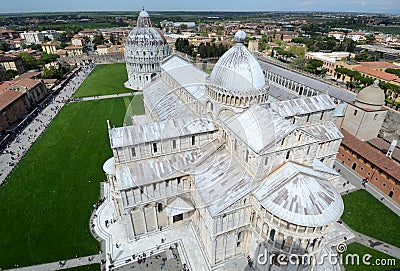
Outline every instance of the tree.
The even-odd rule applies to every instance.
[[[34,57],[30,54],[26,52],[22,52],[17,55],[20,56],[22,60],[25,70],[29,70],[36,69],[38,65]]]
[[[38,59],[38,64],[41,65],[47,64],[53,62],[57,60],[59,56],[56,54],[51,54],[43,53],[39,60]]]
[[[60,79],[64,76],[63,75],[67,73],[70,69],[64,66],[62,66],[58,68],[58,69],[54,67],[51,67],[43,70],[41,74],[41,77],[44,79]]]
[[[13,79],[19,74],[18,71],[17,71],[13,69],[10,69],[5,71],[5,76],[6,80],[11,80]]]
[[[319,74],[321,73],[321,69],[323,65],[323,62],[321,60],[313,59],[309,59],[306,65],[305,69],[310,72],[315,74]]]

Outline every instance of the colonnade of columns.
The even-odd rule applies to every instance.
[[[266,91],[252,94],[244,96],[242,95],[236,95],[226,92],[221,89],[207,85],[206,90],[209,97],[220,103],[223,103],[232,106],[244,107],[248,107],[252,104],[263,104],[267,102],[268,98],[268,92]]]

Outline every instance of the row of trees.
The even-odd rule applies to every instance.
[[[400,69],[397,69],[389,68],[384,71],[388,73],[394,74],[398,77],[400,77]]]
[[[363,76],[357,71],[355,71],[345,68],[336,68],[335,70],[337,79],[344,75],[350,77],[350,81],[349,86],[352,88],[356,88],[368,86],[373,84],[374,83],[374,79]]]
[[[189,44],[189,42],[187,39],[179,38],[178,38],[175,43],[175,47],[177,51],[181,52],[194,57],[196,56],[196,53],[194,49],[194,45]]]
[[[304,44],[308,47],[308,51],[319,51],[323,50],[338,51],[355,52],[356,44],[352,39],[346,38],[342,41],[341,42],[337,40],[334,37],[318,36],[315,39],[304,37],[293,38],[292,41],[294,43]]]
[[[41,57],[37,60],[32,55],[27,52],[22,52],[17,55],[21,57],[25,69],[28,70],[36,69],[40,66],[56,61],[59,56],[55,54],[48,54],[44,52],[43,52]]]
[[[218,46],[214,43],[210,44],[210,43],[203,44],[205,43],[200,43],[200,44],[197,49],[197,53],[201,55],[200,56],[201,58],[205,58],[220,57],[229,49],[229,46],[224,46],[221,42]]]
[[[180,52],[184,53],[193,57],[196,57],[198,53],[199,54],[201,58],[206,58],[221,57],[229,48],[229,46],[226,46],[221,43],[217,45],[218,44],[212,43],[200,43],[198,47],[197,48],[193,45],[191,45],[187,39],[179,38],[178,38],[175,43],[175,48]]]
[[[43,70],[41,74],[41,78],[46,79],[61,79],[64,75],[70,71],[70,68],[65,66],[60,66],[59,68],[53,67],[47,68]]]

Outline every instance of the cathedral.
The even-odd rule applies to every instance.
[[[332,227],[343,213],[343,200],[331,183],[339,176],[332,168],[343,136],[333,123],[336,105],[329,95],[303,96],[289,100],[279,101],[270,96],[270,85],[256,58],[244,45],[246,33],[240,30],[235,35],[236,44],[221,57],[210,75],[206,74],[178,55],[170,55],[159,32],[153,32],[154,45],[158,59],[165,57],[159,64],[137,64],[147,56],[141,51],[127,51],[127,64],[130,81],[134,85],[143,86],[145,115],[132,117],[132,125],[117,127],[108,126],[109,138],[113,156],[104,164],[111,203],[116,221],[121,225],[126,241],[133,247],[141,240],[149,240],[153,235],[178,228],[182,225],[189,225],[202,255],[191,255],[190,245],[181,247],[182,253],[187,255],[189,270],[245,270],[228,267],[230,263],[242,258],[256,270],[315,270],[315,263],[303,259],[295,264],[288,262],[290,255],[306,255],[318,258],[322,251],[330,247],[325,237],[332,234]],[[284,263],[275,261],[259,262],[265,253],[284,255]],[[139,18],[140,25],[146,29],[150,24],[147,13],[141,11]],[[197,257],[204,258],[205,268],[189,263]],[[110,253],[110,264],[116,256]],[[341,270],[332,266],[330,270]],[[139,61],[135,62],[137,52]]]

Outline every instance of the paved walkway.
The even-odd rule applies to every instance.
[[[81,69],[53,99],[25,128],[19,134],[0,155],[0,185],[4,182],[6,178],[33,144],[42,134],[53,119],[80,85],[92,71],[93,67],[82,67]]]
[[[365,185],[367,186],[363,187],[362,185],[362,181],[363,177],[359,175],[351,169],[347,167],[339,162],[336,161],[334,164],[335,168],[336,171],[340,170],[340,174],[344,177],[343,178],[347,180],[358,189],[364,189],[370,193],[373,196],[379,200],[390,209],[398,215],[400,216],[400,206],[397,204],[387,195],[378,190],[375,186],[370,184],[370,182]]]
[[[396,258],[400,260],[400,248],[398,248],[389,244],[383,242],[371,237],[364,235],[360,233],[352,231],[354,232],[355,237],[354,241],[362,244],[366,246],[374,249]]]
[[[88,256],[79,258],[64,260],[61,262],[66,263],[61,267],[59,266],[60,262],[56,262],[39,265],[25,267],[12,269],[7,269],[7,271],[45,271],[64,270],[70,268],[89,265],[97,263],[100,263],[101,259],[101,255],[90,255],[92,256]]]
[[[70,101],[74,102],[87,101],[98,100],[114,98],[124,97],[128,97],[138,95],[140,95],[144,93],[139,91],[137,92],[126,93],[116,94],[107,95],[95,96],[79,98],[76,98]]]

